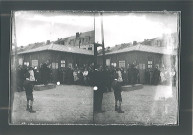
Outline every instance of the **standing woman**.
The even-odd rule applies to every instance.
[[[27,102],[27,109],[25,109],[31,113],[35,113],[36,112],[32,109],[33,103],[33,99],[34,101],[33,96],[33,89],[35,80],[33,68],[31,67],[30,67],[25,74],[24,89],[25,87]]]

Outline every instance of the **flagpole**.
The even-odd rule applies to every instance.
[[[96,40],[95,37],[95,31],[96,33],[95,28],[95,12],[94,14],[94,68],[96,68],[97,62],[97,46],[95,40]]]
[[[102,44],[102,50],[103,56],[102,54],[103,60],[103,70],[105,67],[105,53],[104,40],[104,35],[103,22],[103,15],[101,11],[100,15],[101,13],[101,30]]]

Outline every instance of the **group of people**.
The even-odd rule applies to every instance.
[[[62,68],[57,70],[58,75],[54,81],[56,82],[60,81],[62,84],[66,84],[85,85],[94,87],[94,108],[95,112],[103,112],[102,107],[103,92],[110,92],[113,88],[115,99],[115,111],[121,113],[125,112],[121,109],[122,98],[121,93],[122,89],[121,85],[128,85],[126,84],[134,85],[140,82],[140,78],[139,69],[133,64],[131,64],[127,71],[122,68],[116,68],[111,66],[109,67],[104,67],[100,66],[94,67],[93,65],[81,67],[77,67],[73,68],[72,67]],[[32,108],[33,102],[33,88],[34,84],[42,84],[46,85],[50,82],[53,82],[53,73],[51,69],[46,63],[43,63],[39,69],[25,66],[21,67],[20,65],[17,70],[17,77],[18,75],[17,83],[18,83],[17,87],[20,91],[24,89],[26,91],[27,103],[27,111],[34,112]],[[163,84],[167,84],[168,77],[172,76],[174,79],[175,75],[175,71],[171,72],[166,72],[168,71],[163,69],[159,70],[157,66],[156,68],[152,69],[148,69],[144,72],[145,76],[146,84],[151,84],[158,85],[161,81]]]
[[[113,77],[116,72],[116,70],[120,70],[118,71],[119,77],[119,82],[120,80],[122,85],[128,85],[141,84],[139,83],[151,85],[166,84],[171,83],[171,81],[170,80],[174,81],[172,83],[175,84],[175,79],[176,75],[174,70],[171,71],[163,69],[158,69],[158,67],[146,69],[144,73],[143,74],[144,77],[141,76],[139,69],[133,64],[131,64],[129,68],[126,70],[123,68],[116,68],[112,66],[105,67],[103,70],[104,70],[104,75],[105,80],[104,80],[106,87],[106,92],[111,91],[111,87],[113,79]],[[57,69],[52,70],[46,63],[42,63],[44,64],[41,64],[40,68],[34,67],[33,70],[34,70],[35,82],[37,84],[44,84],[60,82],[60,84],[69,84],[84,85],[88,86],[92,85],[93,77],[92,73],[94,70],[94,65],[78,67],[73,68],[69,66],[70,67],[65,67]],[[23,85],[23,81],[25,80],[24,75],[25,71],[26,73],[27,66],[19,66],[17,69],[17,87],[18,91],[22,91]],[[141,82],[142,78],[144,78],[143,82],[142,80]]]

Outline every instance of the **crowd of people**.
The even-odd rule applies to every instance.
[[[106,67],[104,68],[101,66],[94,67],[93,65],[73,68],[71,67],[63,68],[53,71],[49,67],[46,63],[43,63],[39,69],[36,66],[35,68],[24,66],[19,66],[17,69],[17,87],[18,91],[26,90],[27,106],[27,110],[30,112],[36,112],[32,109],[33,99],[33,86],[36,84],[42,84],[46,85],[51,82],[55,83],[59,82],[63,84],[70,84],[81,85],[92,86],[94,89],[94,112],[103,112],[102,105],[103,93],[106,92],[114,91],[115,101],[115,110],[119,113],[125,113],[121,108],[122,98],[121,94],[122,90],[122,85],[129,85],[127,84],[134,85],[140,83],[140,75],[139,70],[136,65],[132,64],[130,66],[126,71],[124,68],[116,68],[112,66]],[[154,67],[156,68],[151,68],[147,69],[144,73],[145,79],[145,84],[150,84],[154,85],[171,83],[171,79],[175,86],[175,79],[176,75],[175,70],[171,69],[172,70],[167,70],[162,67],[159,71],[158,67]]]
[[[131,64],[129,68],[126,70],[123,68],[116,68],[112,66],[107,66],[103,69],[102,67],[101,71],[102,69],[104,75],[103,77],[106,88],[106,92],[111,91],[112,85],[113,80],[116,73],[118,74],[118,81],[122,82],[121,85],[132,85],[139,84],[141,83],[150,85],[167,84],[171,83],[171,79],[172,80],[174,85],[175,85],[175,79],[176,75],[174,70],[165,70],[164,68],[160,69],[158,69],[158,67],[146,69],[144,73],[144,81],[140,83],[140,77],[139,69],[133,64]],[[60,82],[60,84],[70,84],[81,85],[92,86],[94,82],[93,81],[94,76],[93,72],[95,69],[93,65],[78,67],[73,68],[69,66],[65,68],[61,68],[52,70],[46,63],[41,64],[41,65],[39,69],[36,67],[33,68],[35,79],[35,83],[38,84],[44,84]],[[18,91],[22,91],[23,89],[23,83],[25,79],[24,75],[28,68],[28,67],[24,65],[25,66],[19,66],[17,69],[17,87]],[[99,69],[100,65],[96,67]]]

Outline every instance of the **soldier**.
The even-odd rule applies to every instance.
[[[35,112],[32,107],[33,105],[33,100],[34,102],[33,95],[33,89],[35,80],[33,68],[31,66],[25,74],[26,81],[25,79],[24,84],[24,86],[26,94],[27,102],[27,106],[26,110],[30,112],[31,113],[35,113]]]
[[[121,84],[119,83],[122,83],[118,81],[118,75],[119,74],[115,75],[115,78],[112,84],[112,87],[114,91],[115,101],[115,111],[117,111],[119,113],[124,113],[124,111],[122,111],[121,106],[122,102],[122,98],[121,94],[122,90]],[[119,106],[118,106],[117,102],[118,103],[119,100]]]

